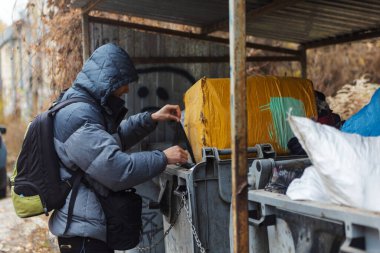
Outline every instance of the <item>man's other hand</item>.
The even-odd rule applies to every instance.
[[[188,154],[185,150],[178,146],[173,146],[163,151],[167,158],[168,164],[176,164],[178,163],[183,164],[187,162],[188,160]]]
[[[171,120],[179,122],[181,117],[181,111],[179,106],[177,105],[173,105],[167,104],[158,111],[152,114],[151,116],[153,121],[169,121]]]

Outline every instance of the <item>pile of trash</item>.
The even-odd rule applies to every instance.
[[[339,204],[366,209],[374,211],[380,211],[380,200],[377,195],[380,190],[380,155],[380,88],[373,95],[369,103],[346,121],[341,129],[318,123],[305,117],[289,116],[289,123],[295,135],[310,159],[312,164],[310,167],[306,168],[301,178],[294,179],[287,190],[286,194],[293,200],[310,200],[322,202]]]
[[[327,101],[330,107],[335,113],[339,114],[341,118],[345,120],[360,110],[363,106],[367,104],[374,93],[379,87],[380,89],[380,84],[371,83],[369,75],[363,75],[362,77],[354,81],[353,84],[346,84],[337,92],[335,96],[331,96],[326,98]]]

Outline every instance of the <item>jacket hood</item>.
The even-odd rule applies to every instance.
[[[113,92],[120,87],[138,80],[138,76],[134,65],[126,51],[112,43],[108,43],[96,49],[88,60],[86,61],[73,84],[73,88],[86,91],[92,98],[96,100],[107,110],[107,101]]]

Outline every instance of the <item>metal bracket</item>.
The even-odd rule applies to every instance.
[[[346,239],[340,248],[340,253],[364,253],[366,252],[365,247],[365,238],[363,237],[360,237],[356,238],[346,238]]]
[[[187,193],[187,189],[186,186],[187,185],[178,185],[176,189],[173,192],[174,195],[181,198],[184,193]],[[185,197],[187,198],[187,194],[186,195]]]
[[[258,159],[265,158],[276,158],[276,153],[272,145],[267,143],[263,143],[265,144],[259,144],[255,145],[255,147],[257,151],[257,157]]]
[[[272,214],[270,215],[266,215],[259,218],[259,215],[257,210],[250,210],[248,214],[249,216],[249,224],[258,227],[266,227],[274,225],[276,225],[276,215]]]
[[[207,162],[208,159],[214,159],[219,160],[218,150],[216,148],[208,147],[203,147],[202,150],[202,160],[205,162]]]
[[[273,209],[269,206],[263,205],[261,205],[261,210],[259,209],[249,210],[248,212],[249,220],[249,224],[258,227],[266,227],[274,225],[276,225],[276,216]]]
[[[250,171],[253,171],[254,183],[255,183],[254,188],[257,189],[263,189],[268,182],[270,177],[272,173],[272,168],[274,167],[275,161],[272,159],[263,159],[261,160],[256,160],[252,163]]]

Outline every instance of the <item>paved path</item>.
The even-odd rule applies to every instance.
[[[35,217],[24,219],[17,217],[13,208],[12,202],[10,198],[0,200],[0,253],[7,252],[21,252],[56,252],[54,249],[54,243],[49,235],[47,227],[47,218],[42,215]]]

